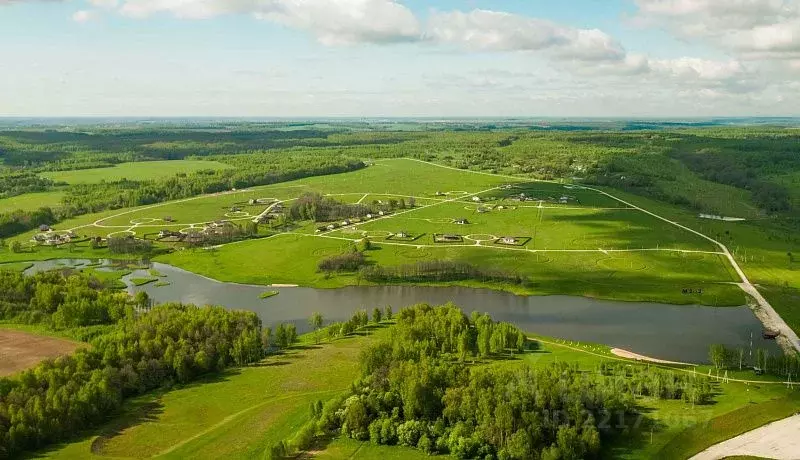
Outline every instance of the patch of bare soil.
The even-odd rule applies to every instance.
[[[68,340],[38,335],[14,330],[0,329],[0,376],[6,376],[34,366],[45,358],[53,358],[71,353],[84,344]]]

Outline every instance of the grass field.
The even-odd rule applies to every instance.
[[[301,345],[282,355],[270,357],[259,365],[226,372],[222,375],[169,391],[155,392],[126,403],[122,415],[100,429],[85,434],[79,439],[42,453],[37,458],[73,459],[96,458],[266,458],[266,449],[277,441],[288,438],[311,417],[307,406],[316,399],[326,400],[346,390],[357,373],[359,349],[389,331],[384,328],[365,336],[314,345],[310,335],[303,336]],[[717,424],[725,420],[740,420],[742,407],[762,415],[740,425],[744,426],[784,414],[788,407],[800,407],[783,385],[731,383],[721,384],[713,405],[692,407],[680,401],[660,401],[649,398],[638,398],[640,408],[655,424],[650,442],[650,424],[608,445],[605,453],[616,458],[644,459],[662,455],[662,451],[673,452],[676,444],[704,447],[715,439],[695,436],[685,443],[683,439],[707,423]],[[526,363],[537,366],[553,362],[574,362],[582,369],[591,371],[606,358],[607,347],[575,343],[559,344],[548,340],[535,352],[529,352],[512,361],[500,361],[489,365],[516,366]],[[343,439],[335,439],[318,447],[316,458],[333,459],[415,459],[425,457],[420,451],[405,448],[380,446]]]
[[[595,191],[560,183],[531,182],[446,168],[412,160],[383,160],[365,169],[341,175],[313,177],[297,181],[199,197],[173,202],[83,216],[59,224],[58,230],[72,229],[80,235],[101,236],[126,234],[153,235],[162,229],[179,230],[204,227],[207,222],[224,219],[244,224],[267,209],[272,198],[290,206],[293,199],[307,191],[321,192],[350,203],[414,197],[417,206],[331,232],[317,233],[315,224],[303,223],[274,237],[225,245],[212,251],[181,250],[155,259],[220,280],[259,284],[297,284],[316,287],[339,287],[362,282],[353,274],[326,275],[317,271],[319,260],[342,252],[367,235],[374,244],[367,254],[368,262],[386,266],[410,264],[425,260],[465,261],[481,267],[493,267],[531,279],[526,286],[489,286],[529,294],[572,294],[614,299],[719,305],[741,305],[745,299],[737,287],[725,283],[736,280],[728,263],[719,254],[719,249],[698,236],[657,219]],[[17,261],[51,258],[54,253],[66,254],[63,249],[39,248],[28,258],[16,254],[0,255],[0,261]],[[465,237],[461,243],[444,245],[434,241],[433,234],[452,233]],[[497,244],[496,239],[509,236],[520,239],[518,245]],[[75,257],[90,257],[91,249],[74,246]],[[410,232],[414,238],[387,238],[399,232]],[[702,293],[682,294],[685,288],[702,289]],[[465,217],[470,223],[461,226],[453,221]],[[248,204],[250,199],[269,199],[259,204]],[[28,242],[35,232],[30,232],[19,239]],[[481,283],[461,282],[475,287]]]
[[[172,160],[170,161],[157,161],[124,163],[108,168],[101,168],[66,171],[45,172],[40,175],[56,182],[63,182],[69,184],[93,183],[117,181],[123,179],[134,180],[146,180],[170,177],[180,173],[189,173],[202,170],[208,170],[227,169],[232,167],[215,161],[191,160]]]
[[[51,191],[53,192],[30,193],[8,198],[0,198],[0,213],[8,213],[17,210],[29,211],[44,207],[57,208],[60,204],[64,193],[60,191]]]

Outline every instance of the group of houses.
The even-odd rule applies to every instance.
[[[47,225],[41,225],[39,229],[40,233],[33,236],[32,240],[34,243],[44,245],[55,246],[72,242],[78,239],[79,237],[74,231],[70,231],[59,233],[56,232]]]
[[[266,224],[273,220],[277,219],[284,214],[284,207],[282,203],[276,203],[270,208],[268,212],[259,216],[255,221],[260,224]]]
[[[361,218],[346,219],[340,222],[333,222],[326,225],[321,226],[317,228],[317,232],[331,231],[341,227],[346,227],[352,225],[356,223],[362,222],[387,215],[390,212],[386,211],[379,211],[375,214],[370,213]]]

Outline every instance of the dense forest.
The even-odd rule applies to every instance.
[[[576,367],[563,363],[534,367],[515,362],[513,357],[537,345],[511,324],[494,322],[489,316],[473,313],[470,318],[454,305],[435,307],[423,304],[400,310],[388,337],[361,351],[361,377],[353,383],[350,394],[312,409],[315,419],[300,430],[292,440],[282,442],[272,448],[273,458],[308,448],[315,437],[333,433],[376,444],[412,446],[431,454],[449,454],[459,458],[511,459],[581,459],[599,457],[604,439],[622,432],[627,427],[607,420],[635,419],[637,396],[682,400],[692,404],[708,404],[714,393],[709,379],[651,368],[602,364],[593,375],[578,371]],[[368,317],[364,312],[350,321],[362,325]],[[476,359],[496,364],[476,367]]]

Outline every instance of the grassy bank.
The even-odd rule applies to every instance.
[[[301,344],[283,354],[269,357],[259,365],[230,371],[191,385],[153,393],[127,403],[123,412],[102,429],[87,433],[80,439],[44,452],[40,458],[76,459],[113,457],[212,458],[254,458],[266,456],[265,451],[276,442],[288,438],[310,418],[309,403],[319,399],[324,401],[346,391],[357,372],[361,347],[389,332],[386,327],[365,335],[315,345],[313,335],[303,335]],[[649,421],[627,437],[607,442],[606,455],[615,458],[638,459],[652,458],[662,452],[678,452],[678,446],[688,445],[705,448],[717,439],[709,437],[683,439],[690,433],[718,420],[748,420],[743,429],[784,413],[787,401],[796,402],[797,396],[787,397],[788,392],[783,385],[751,385],[729,383],[720,385],[713,405],[693,407],[681,401],[662,401],[651,398],[637,398],[640,410]],[[520,355],[515,360],[484,363],[497,366],[544,365],[555,361],[574,363],[587,372],[593,372],[602,361],[616,359],[608,354],[608,347],[590,344],[542,342],[538,350]],[[319,458],[391,459],[424,457],[420,451],[397,447],[376,446],[347,439],[333,439],[318,445]],[[739,410],[756,411],[748,415]]]

